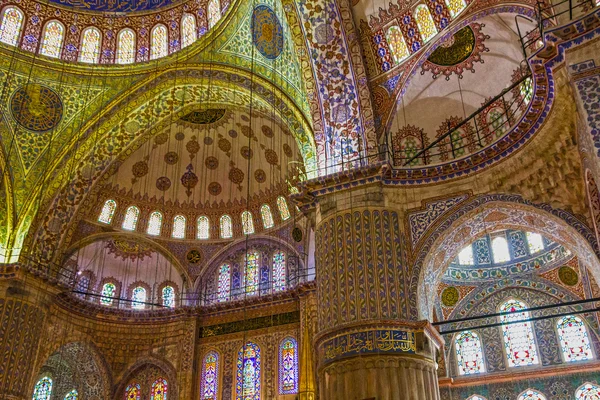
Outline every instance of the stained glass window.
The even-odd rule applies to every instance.
[[[50,400],[53,384],[52,378],[45,376],[38,381],[35,386],[34,389],[32,400]]]
[[[151,44],[150,59],[152,60],[164,57],[168,55],[168,38],[167,29],[163,24],[158,24],[152,29],[151,36]]]
[[[202,370],[201,391],[201,400],[216,400],[218,391],[218,354],[212,350],[204,357]]]
[[[77,400],[78,398],[78,394],[77,390],[73,389],[73,390],[66,394],[64,398],[64,400]]]
[[[502,236],[498,236],[493,239],[491,245],[492,243],[492,248],[493,258],[495,263],[501,263],[505,262],[510,261],[510,255],[508,245],[506,238]]]
[[[172,237],[175,238],[184,239],[185,237],[186,223],[186,219],[185,217],[181,215],[177,215],[176,217],[175,215],[173,222]]]
[[[526,104],[528,104],[531,100],[533,96],[533,84],[531,78],[527,78],[521,83],[520,88],[520,93],[522,96],[525,103]]]
[[[246,256],[245,281],[246,294],[250,295],[254,295],[258,292],[259,264],[259,256],[258,252],[249,252]]]
[[[108,199],[104,204],[100,214],[98,218],[98,221],[103,223],[110,224],[114,215],[116,208],[116,203],[114,200]]]
[[[101,35],[100,31],[94,27],[89,27],[84,30],[82,34],[82,40],[81,47],[79,55],[79,61],[87,63],[97,63],[99,60],[100,53]]]
[[[141,390],[141,388],[139,384],[135,383],[136,384],[131,384],[126,387],[125,392],[125,400],[140,400]]]
[[[56,21],[49,21],[44,30],[43,37],[41,45],[40,53],[47,56],[51,57],[56,58],[60,57],[61,53],[64,36],[64,27],[60,22]]]
[[[249,342],[239,350],[238,355],[237,363],[236,396],[236,400],[261,400],[261,374],[260,353],[260,349],[256,344]]]
[[[280,346],[279,353],[279,394],[294,394],[298,392],[298,348],[296,340],[292,338],[285,338]]]
[[[529,248],[531,254],[537,253],[538,252],[544,249],[544,245],[542,236],[536,233],[528,232],[527,231],[526,235]]]
[[[116,63],[121,64],[129,64],[135,62],[136,50],[136,39],[135,32],[132,30],[127,28],[120,31],[118,35],[117,43],[116,58]]]
[[[254,227],[252,214],[248,211],[244,211],[241,216],[242,222],[243,234],[247,235],[250,234],[254,233]]]
[[[594,384],[590,383],[586,383],[579,387],[576,391],[576,400],[600,400],[600,387]]]
[[[230,238],[233,236],[232,229],[232,222],[231,217],[227,215],[223,215],[220,219],[220,226],[221,238]]]
[[[164,286],[162,290],[162,298],[163,306],[171,308],[174,307],[175,303],[175,291],[173,287],[171,286]]]
[[[264,228],[266,229],[270,228],[274,226],[274,222],[270,207],[269,205],[265,204],[263,205],[262,205],[260,210],[262,218]]]
[[[473,395],[466,399],[467,400],[487,400],[483,397],[478,395]]]
[[[518,398],[518,400],[546,400],[546,397],[542,394],[536,390],[532,389],[527,389],[527,390],[520,394]]]
[[[123,222],[122,227],[123,229],[132,231],[136,229],[137,221],[139,216],[140,210],[135,206],[131,206],[127,208]]]
[[[520,323],[514,323],[502,325],[503,339],[509,366],[514,367],[532,365],[539,363],[537,353],[531,322],[524,322]],[[499,312],[510,312],[510,314],[500,316],[500,322],[504,323],[509,322],[518,321],[529,318],[529,312],[517,312],[527,308],[525,304],[518,300],[510,299],[503,304],[500,308]]]
[[[150,400],[167,400],[168,388],[168,384],[166,380],[162,378],[158,378],[152,385],[151,389],[151,393]]]
[[[473,249],[471,245],[467,246],[461,250],[458,256],[458,261],[460,265],[474,265],[474,262]]]
[[[280,195],[277,199],[277,204],[282,220],[286,220],[290,218],[290,214],[289,209],[287,205],[287,203],[284,197]]]
[[[133,289],[132,294],[132,308],[137,309],[143,309],[145,308],[146,296],[146,290],[144,287],[138,286]]]
[[[386,35],[386,39],[390,48],[390,52],[392,56],[395,63],[398,64],[408,57],[409,57],[410,53],[407,46],[401,30],[398,26],[394,25],[387,29]]]
[[[150,214],[148,222],[147,232],[149,235],[153,235],[156,236],[160,235],[162,224],[162,220],[163,216],[161,212],[157,211],[155,211]]]
[[[277,251],[273,256],[273,285],[274,291],[281,291],[285,290],[286,280],[286,266],[285,253],[281,251]]]
[[[587,331],[583,320],[573,314],[560,319],[557,324],[557,328],[559,339],[562,349],[565,362],[587,360],[592,358],[592,354]]]
[[[210,0],[208,4],[208,20],[209,28],[213,28],[220,19],[221,18],[220,1],[218,0]]]
[[[432,39],[437,33],[437,30],[430,12],[427,6],[423,4],[419,4],[415,9],[414,16],[420,33],[423,41],[425,43]]]
[[[231,268],[229,264],[224,264],[219,268],[218,283],[218,301],[220,302],[229,301],[230,297],[230,284],[231,280],[230,271]]]
[[[184,48],[194,43],[196,39],[196,22],[195,17],[191,14],[186,13],[183,17],[181,22],[182,48]]]
[[[465,1],[466,0],[445,0],[445,2],[450,12],[451,17],[454,18],[458,15],[465,9],[467,5]]]
[[[210,225],[208,217],[204,216],[200,216],[197,220],[197,238],[200,239],[209,239],[210,235]]]
[[[485,367],[483,361],[482,345],[478,335],[476,333],[469,331],[465,331],[458,335],[455,340],[455,347],[459,373],[461,375],[467,375],[485,372]]]
[[[100,302],[103,305],[108,306],[112,305],[113,299],[115,296],[116,292],[116,288],[115,284],[108,282],[110,283],[105,283],[102,288]]]
[[[22,12],[18,8],[14,7],[8,7],[4,9],[4,10],[0,24],[0,42],[15,46],[18,44],[19,39],[23,24],[24,17]]]

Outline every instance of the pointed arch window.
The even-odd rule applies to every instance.
[[[221,302],[229,301],[230,298],[231,268],[229,264],[224,264],[219,267],[218,284],[218,301]]]
[[[282,220],[286,220],[290,218],[290,212],[286,201],[284,197],[280,195],[277,199],[277,204]]]
[[[262,205],[260,210],[264,228],[266,229],[271,228],[274,226],[274,222],[270,207],[269,205],[265,204],[263,205]]]
[[[475,332],[469,331],[465,331],[458,335],[455,340],[455,348],[457,359],[459,374],[462,375],[467,375],[485,372],[485,367],[483,361],[483,355],[481,341],[479,337]]]
[[[386,39],[390,48],[390,52],[394,60],[395,64],[400,64],[404,60],[410,56],[410,53],[407,46],[401,30],[396,24],[387,29],[386,35]]]
[[[525,322],[506,324],[502,325],[502,329],[505,349],[509,366],[514,367],[534,365],[539,363],[532,325],[530,321]],[[500,322],[504,323],[524,320],[529,318],[529,312],[518,312],[527,308],[527,304],[515,299],[510,299],[502,304],[499,311],[502,312],[510,312],[510,314],[500,316]]]
[[[113,300],[116,294],[116,286],[114,283],[108,282],[103,285],[101,293],[100,304],[103,305],[107,306],[111,306],[113,302]]]
[[[208,4],[208,19],[209,29],[214,27],[221,17],[220,2],[219,0],[210,0]]]
[[[448,8],[450,12],[451,17],[454,18],[460,14],[467,6],[465,0],[445,0],[446,5]]]
[[[13,7],[6,7],[3,12],[0,22],[0,42],[15,46],[18,44],[20,37],[23,25],[24,16],[20,9]]]
[[[40,378],[40,380],[35,384],[32,400],[50,400],[53,386],[53,382],[51,378],[47,376]]]
[[[222,215],[220,219],[220,230],[221,238],[226,239],[226,238],[230,238],[233,236],[232,229],[232,221],[230,216],[228,215]]]
[[[197,220],[197,238],[200,239],[209,239],[210,235],[210,223],[208,217],[204,216],[200,216]]]
[[[466,399],[467,400],[488,400],[483,397],[478,395],[473,395]]]
[[[577,389],[575,395],[577,400],[595,400],[600,399],[600,387],[594,384],[590,383],[585,383]]]
[[[236,391],[236,400],[261,400],[261,371],[260,350],[259,346],[251,342],[249,342],[239,350],[237,362]]]
[[[507,239],[503,236],[498,236],[493,239],[491,243],[492,247],[493,258],[495,263],[501,263],[509,261],[511,260]]]
[[[162,300],[163,306],[167,307],[172,308],[175,306],[175,291],[173,287],[171,286],[167,286],[163,287],[161,295],[162,295]]]
[[[519,395],[518,400],[547,400],[545,396],[540,392],[534,389],[527,389]]]
[[[194,15],[186,13],[182,18],[181,26],[182,44],[182,49],[194,43],[196,39],[196,20]]]
[[[254,230],[253,217],[250,211],[244,211],[241,216],[242,222],[243,234],[246,235],[253,234]]]
[[[136,34],[132,29],[126,28],[119,32],[117,40],[116,59],[116,64],[129,64],[135,62],[136,50]]]
[[[117,206],[115,201],[111,199],[107,200],[106,200],[104,204],[100,214],[98,218],[98,221],[102,223],[109,224],[111,223]]]
[[[145,288],[141,286],[138,286],[133,289],[132,294],[132,303],[131,307],[135,309],[143,309],[145,308],[145,304],[147,297],[147,292]]]
[[[98,63],[100,54],[101,40],[101,33],[97,28],[93,27],[88,27],[83,31],[82,36],[82,41],[79,56],[79,61],[86,63]]]
[[[415,9],[414,16],[420,33],[424,44],[429,41],[437,34],[437,30],[430,12],[428,8],[425,4],[419,4]]]
[[[127,208],[123,222],[122,227],[123,229],[131,231],[135,231],[137,223],[139,216],[140,211],[138,207],[134,206],[131,206]]]
[[[150,214],[148,221],[147,234],[151,235],[156,236],[160,235],[162,225],[162,221],[163,217],[162,213],[158,211],[155,211]]]
[[[66,394],[64,398],[64,400],[78,400],[78,394],[77,390],[73,389],[73,390]]]
[[[46,24],[42,37],[42,41],[41,46],[40,53],[46,56],[55,58],[59,58],[61,54],[64,37],[65,30],[63,25],[59,22],[54,19]]]
[[[543,250],[544,249],[544,245],[542,236],[539,234],[530,232],[526,232],[526,235],[530,254],[534,254]]]
[[[211,351],[206,354],[203,360],[201,387],[201,400],[212,400],[217,399],[218,387],[218,366],[219,359],[218,355],[215,351]]]
[[[279,351],[279,394],[296,394],[298,391],[298,346],[296,340],[292,338],[286,338],[281,343]]]
[[[569,315],[560,319],[557,324],[557,330],[559,338],[559,342],[562,348],[563,356],[565,362],[579,361],[588,360],[593,358],[588,334],[583,320],[577,316],[573,315]]]
[[[474,265],[474,261],[473,250],[472,245],[467,246],[461,250],[458,256],[458,261],[460,265]]]
[[[173,223],[172,236],[173,238],[184,239],[185,237],[186,223],[186,218],[182,215],[176,215],[174,218]]]
[[[162,378],[159,378],[153,382],[151,389],[151,393],[150,400],[167,400],[168,388],[168,384],[166,379]]]
[[[245,281],[246,295],[253,295],[257,294],[258,290],[259,272],[259,255],[257,251],[253,251],[246,254]]]
[[[125,390],[125,400],[140,400],[141,392],[141,388],[140,384],[136,383],[135,383],[128,385]]]
[[[151,30],[151,44],[150,59],[152,60],[164,57],[168,55],[168,37],[166,25],[158,24]]]
[[[273,270],[272,274],[273,278],[273,287],[274,291],[281,291],[285,290],[286,282],[286,264],[285,253],[281,251],[277,251],[273,256]]]

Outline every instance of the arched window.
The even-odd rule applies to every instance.
[[[160,235],[162,225],[162,221],[163,217],[162,213],[158,211],[155,211],[150,214],[148,221],[147,233],[150,235],[156,236]]]
[[[478,395],[473,395],[469,397],[465,400],[487,400],[483,397]]]
[[[260,210],[264,228],[266,229],[270,228],[274,226],[274,222],[270,207],[269,205],[265,204],[263,205],[262,205]]]
[[[151,42],[150,59],[152,60],[164,57],[168,55],[168,38],[167,29],[163,24],[158,24],[151,30]]]
[[[151,389],[151,393],[150,400],[167,400],[168,388],[168,384],[166,380],[162,378],[158,378],[152,385]]]
[[[282,220],[286,220],[290,218],[290,214],[289,209],[287,205],[287,203],[284,197],[280,195],[277,199],[277,204]]]
[[[73,389],[73,390],[66,394],[64,398],[64,400],[78,400],[78,394],[77,390]]]
[[[164,286],[162,290],[162,300],[163,306],[171,308],[173,308],[175,304],[175,291],[173,287],[171,286]]]
[[[557,324],[557,330],[559,338],[559,342],[562,348],[563,356],[565,362],[588,360],[592,358],[592,354],[589,339],[585,325],[582,319],[574,315],[570,315],[560,319]]]
[[[230,238],[233,236],[232,229],[232,222],[231,217],[227,215],[223,215],[220,219],[220,230],[221,238]]]
[[[214,27],[221,17],[220,2],[219,0],[210,0],[208,4],[208,19],[209,29]]]
[[[140,210],[135,206],[131,206],[127,208],[123,222],[122,227],[123,229],[133,231],[136,229],[137,221],[139,216]]]
[[[3,12],[0,22],[0,42],[15,46],[18,44],[23,25],[24,14],[17,7],[6,7]]]
[[[186,13],[182,18],[181,27],[181,33],[182,39],[181,41],[182,45],[182,49],[194,43],[196,39],[196,20],[194,15]]]
[[[114,283],[108,282],[103,285],[101,293],[100,304],[103,305],[108,306],[112,305],[113,299],[115,297],[116,293],[116,287]]]
[[[231,280],[230,271],[231,268],[229,264],[224,264],[219,267],[218,284],[218,301],[220,302],[229,301],[230,297],[230,284]]]
[[[82,40],[81,47],[79,55],[79,61],[86,63],[98,63],[100,54],[101,40],[101,33],[97,28],[93,27],[88,27],[83,31],[82,36]]]
[[[54,20],[47,23],[44,29],[40,51],[43,55],[55,58],[59,58],[61,54],[63,41],[65,32],[64,27],[60,22]]]
[[[533,96],[533,82],[531,78],[528,78],[524,80],[520,86],[520,93],[523,98],[524,103],[527,104],[530,102]]]
[[[493,258],[495,263],[501,263],[505,262],[510,261],[510,254],[506,238],[502,236],[498,236],[493,239],[491,243],[492,247]]]
[[[197,238],[200,239],[209,239],[210,235],[210,225],[208,217],[204,216],[200,216],[197,220]]]
[[[260,349],[256,344],[249,342],[239,350],[237,362],[236,400],[261,400],[261,374],[260,353]]]
[[[126,28],[119,32],[117,40],[116,59],[116,64],[129,64],[135,62],[136,50],[136,37],[135,33],[132,29]]]
[[[272,273],[273,279],[273,287],[274,291],[281,291],[285,290],[286,282],[286,264],[285,253],[281,251],[277,251],[273,256],[273,269]]]
[[[218,387],[218,353],[211,351],[204,357],[202,369],[201,390],[200,389],[201,396],[201,400],[213,400],[217,399]]]
[[[141,286],[136,286],[132,291],[132,303],[131,307],[135,309],[144,309],[147,296],[146,290],[145,288]]]
[[[281,343],[279,351],[279,394],[294,394],[298,392],[298,348],[296,340],[292,338],[286,338]]]
[[[116,208],[116,203],[113,199],[108,199],[104,204],[98,219],[99,222],[107,224],[110,224],[114,215]]]
[[[251,212],[247,211],[244,211],[241,216],[242,222],[243,234],[247,235],[250,234],[254,233],[254,229],[253,218]]]
[[[529,248],[530,254],[533,254],[543,250],[544,249],[544,245],[542,236],[536,233],[528,232],[527,231],[526,235]]]
[[[48,376],[44,376],[35,384],[32,400],[50,400],[52,391],[53,383],[52,379]]]
[[[173,223],[172,236],[173,238],[184,239],[185,237],[186,223],[186,219],[183,215],[178,215],[174,217]]]
[[[466,0],[445,0],[445,2],[450,12],[451,17],[454,18],[458,15],[465,9],[467,5],[465,1]]]
[[[473,249],[471,245],[467,246],[461,250],[458,256],[458,261],[460,265],[474,265]]]
[[[519,395],[518,400],[546,400],[546,397],[541,393],[536,390],[532,389],[527,389]]]
[[[246,254],[245,282],[246,294],[249,295],[253,295],[257,294],[258,290],[259,272],[259,253],[254,251]]]
[[[140,384],[136,383],[127,386],[125,390],[125,400],[140,400],[141,390]]]
[[[460,375],[467,375],[485,372],[485,367],[483,361],[482,345],[478,335],[471,331],[465,331],[458,335],[455,340],[455,347],[457,358],[458,369]]]
[[[505,349],[509,366],[514,367],[532,365],[539,363],[537,353],[531,322],[522,322],[502,325],[503,336]],[[529,312],[517,312],[528,307],[522,302],[515,299],[510,299],[500,306],[500,312],[510,312],[510,314],[500,316],[500,322],[503,323],[518,321],[529,318]]]
[[[585,383],[577,389],[575,395],[577,400],[596,400],[600,399],[600,387],[594,384],[590,383]]]
[[[397,64],[401,63],[403,60],[410,56],[410,52],[409,51],[402,33],[400,29],[396,24],[387,29],[386,35],[386,39],[388,43],[393,60]]]
[[[420,4],[415,8],[414,17],[416,21],[423,43],[425,43],[432,39],[437,33],[437,28],[436,28],[432,17],[430,12],[428,8],[425,4]]]

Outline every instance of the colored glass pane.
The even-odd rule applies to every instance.
[[[158,211],[155,211],[150,214],[150,216],[148,221],[147,234],[156,236],[160,235],[162,224],[162,217],[163,219],[162,213]]]
[[[256,252],[249,252],[246,256],[245,281],[246,294],[250,295],[254,295],[258,292],[259,264],[259,254]]]
[[[132,384],[127,386],[125,390],[125,400],[140,400],[141,390],[141,389],[140,385],[136,383],[137,384]]]
[[[220,19],[221,17],[220,3],[219,0],[210,0],[208,4],[208,18],[209,28],[213,28]]]
[[[186,223],[186,219],[183,215],[178,215],[174,217],[173,223],[172,236],[173,238],[184,239],[185,237]]]
[[[212,350],[204,357],[202,370],[201,391],[201,400],[216,400],[218,391],[218,354]]]
[[[109,306],[112,305],[113,299],[115,297],[116,291],[116,286],[112,283],[105,283],[102,288],[100,302],[103,305]]]
[[[231,238],[233,234],[232,231],[232,222],[231,218],[227,215],[223,215],[220,219],[220,228],[221,238]]]
[[[64,28],[62,24],[57,21],[51,21],[45,26],[40,52],[42,54],[51,57],[56,58],[60,57],[64,35]]]
[[[577,400],[600,400],[600,387],[594,384],[590,383],[585,383],[584,385],[580,386],[577,390],[575,395]]]
[[[164,25],[160,24],[155,26],[152,30],[151,35],[151,45],[150,58],[151,60],[160,58],[164,57],[168,55],[168,42],[167,29]]]
[[[273,285],[274,291],[281,291],[285,290],[286,280],[286,265],[285,254],[281,251],[277,251],[273,256]]]
[[[481,342],[478,335],[476,333],[469,331],[465,331],[458,335],[455,341],[455,346],[459,375],[467,375],[485,372],[485,367],[483,361],[483,356]]]
[[[146,290],[144,287],[138,286],[133,289],[132,294],[132,308],[137,309],[144,309],[146,300]]]
[[[123,229],[132,231],[136,229],[137,222],[139,215],[140,211],[139,210],[136,206],[131,206],[127,208],[123,222],[122,227]]]
[[[202,216],[197,219],[197,238],[200,239],[209,239],[210,235],[210,226],[208,217],[204,216]]]
[[[415,9],[414,16],[420,33],[423,41],[425,43],[432,39],[437,33],[437,30],[430,12],[427,6],[423,4],[419,4]]]
[[[502,325],[503,339],[508,362],[510,367],[534,365],[539,363],[537,353],[531,322],[522,322],[518,323],[513,323]],[[515,299],[510,299],[501,306],[500,312],[510,312],[510,314],[500,316],[500,322],[504,323],[524,320],[529,318],[529,312],[518,312],[527,308],[525,304]]]
[[[32,400],[50,400],[53,384],[52,378],[46,376],[40,379],[35,385]]]
[[[386,37],[390,50],[390,52],[396,64],[400,63],[408,57],[411,56],[407,46],[401,30],[398,26],[394,25],[387,29]]]
[[[97,63],[99,60],[100,53],[101,35],[99,30],[95,27],[86,28],[83,32],[81,47],[79,57],[79,61],[87,63]]]
[[[290,218],[290,212],[286,201],[284,197],[280,195],[277,199],[277,204],[282,220],[286,220]]]
[[[230,271],[230,264],[224,264],[219,268],[218,283],[218,301],[220,302],[229,301],[230,297],[230,284],[231,280]]]
[[[0,42],[15,46],[18,42],[22,28],[23,24],[23,13],[18,9],[14,7],[7,7],[2,14],[2,18],[0,24]]]
[[[116,208],[116,202],[113,200],[107,200],[104,204],[100,214],[98,218],[98,221],[103,223],[110,224],[114,215]]]
[[[546,400],[545,396],[539,392],[533,389],[528,389],[519,395],[518,400]]]
[[[487,400],[483,397],[478,395],[473,395],[466,399],[469,400]]]
[[[524,102],[527,104],[530,102],[533,96],[533,84],[531,78],[528,78],[524,80],[520,86],[520,93],[523,98]]]
[[[261,368],[260,361],[260,349],[256,344],[249,342],[239,350],[237,362],[236,391],[236,400],[261,400],[260,385]]]
[[[116,63],[121,64],[129,64],[135,62],[136,48],[136,39],[134,31],[130,29],[124,29],[119,32],[117,43],[116,58]]]
[[[262,205],[260,210],[264,228],[266,229],[270,228],[274,226],[274,222],[270,207],[266,204]]]
[[[570,315],[560,319],[557,324],[557,328],[559,339],[565,362],[588,360],[592,358],[592,353],[588,334],[583,320],[576,316]]]
[[[242,222],[243,233],[246,235],[254,233],[254,227],[252,214],[248,211],[244,211],[241,216]]]
[[[151,393],[150,400],[167,400],[168,388],[168,384],[166,380],[162,378],[158,378],[152,385],[151,389]]]
[[[461,250],[458,256],[458,261],[460,265],[474,265],[473,247],[470,245],[468,246],[467,246]]]
[[[505,262],[510,261],[510,254],[507,241],[505,237],[500,236],[493,239],[491,243],[492,247],[493,258],[495,263],[501,263]]]
[[[296,340],[292,338],[287,338],[281,343],[279,351],[279,394],[295,394],[298,390],[298,348]]]
[[[467,5],[465,1],[466,0],[445,0],[445,2],[450,12],[451,17],[453,18],[460,14],[466,7]]]
[[[542,236],[536,233],[528,232],[527,231],[526,235],[529,248],[531,254],[533,254],[543,250],[544,249],[544,245]]]
[[[194,43],[196,39],[196,21],[194,16],[190,14],[185,14],[182,19],[182,23],[181,27],[182,31],[182,49]]]
[[[65,395],[64,400],[77,400],[78,398],[78,394],[77,390],[74,389]]]
[[[162,290],[162,298],[163,306],[172,308],[175,304],[175,291],[173,287],[171,286],[165,286]]]

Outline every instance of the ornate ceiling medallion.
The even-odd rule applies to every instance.
[[[251,25],[252,41],[258,51],[267,59],[275,59],[280,55],[283,49],[283,29],[274,11],[269,7],[265,5],[260,5],[255,8],[252,16]]]
[[[108,240],[106,243],[106,249],[108,249],[108,254],[114,254],[115,258],[120,258],[125,261],[125,260],[129,259],[133,261],[138,260],[136,259],[142,260],[146,257],[152,257],[153,250],[149,247],[143,245],[137,242],[121,239],[115,239],[113,240]]]
[[[193,124],[200,125],[206,125],[215,123],[219,121],[224,117],[226,113],[226,109],[209,109],[205,110],[193,111],[180,118],[182,121]]]
[[[26,129],[36,132],[46,132],[56,127],[62,118],[63,112],[63,104],[58,94],[48,87],[37,84],[28,84],[17,89],[12,96],[10,103],[11,114],[17,123]]]

